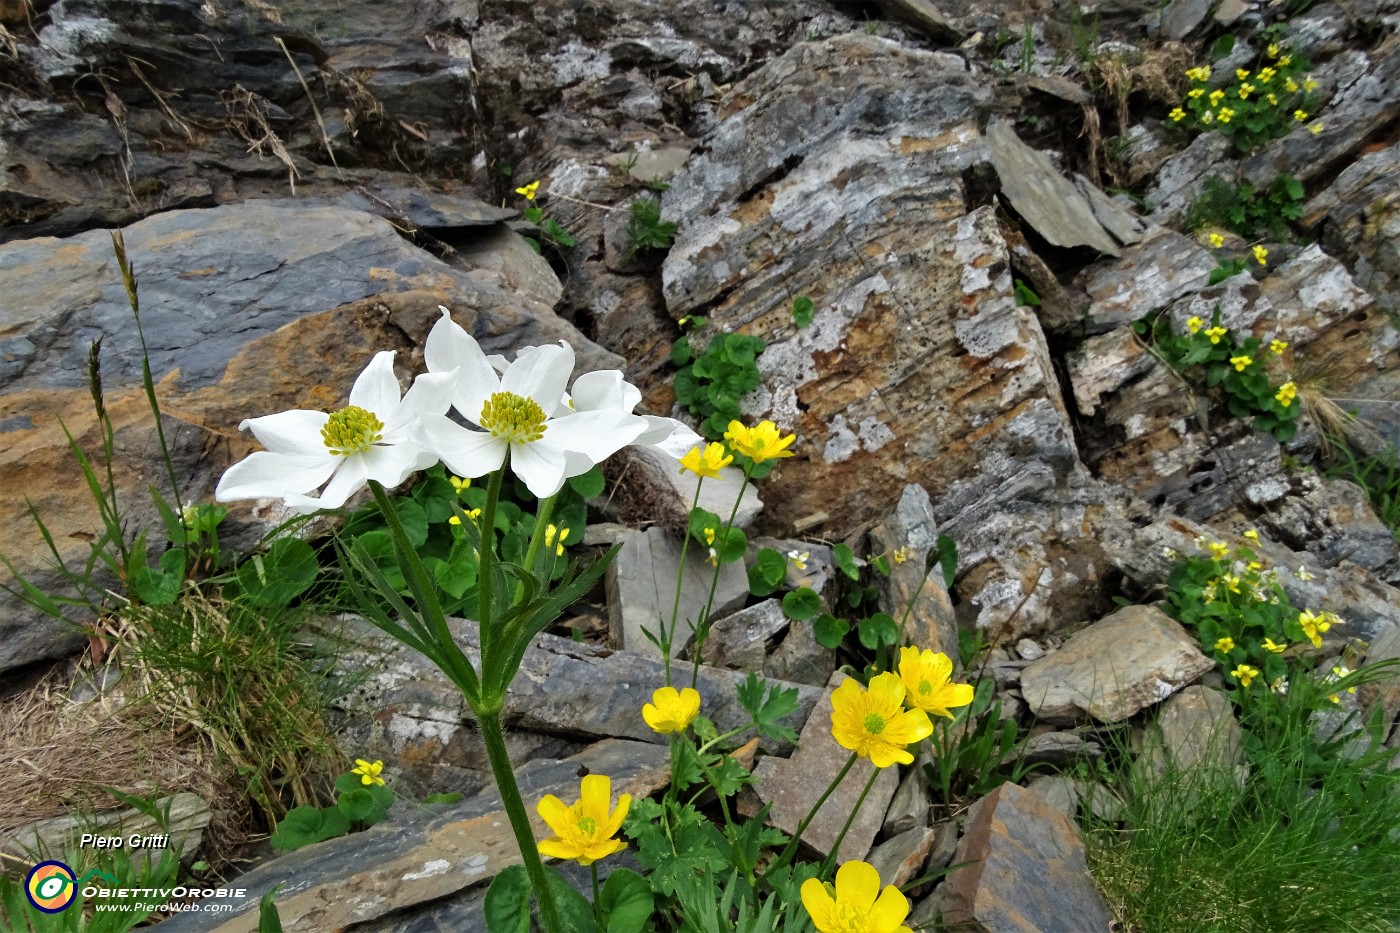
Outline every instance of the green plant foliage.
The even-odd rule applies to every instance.
[[[805,296],[799,296],[793,299],[792,310],[793,321],[798,328],[805,328],[812,323],[814,315],[814,306],[812,300]]]
[[[822,611],[821,597],[813,590],[805,586],[785,594],[781,602],[784,614],[791,620],[801,622],[812,618]]]
[[[755,361],[766,345],[762,339],[741,334],[721,333],[711,338],[703,351],[696,355],[687,337],[679,338],[673,347],[671,359],[679,367],[675,379],[676,401],[690,413],[702,419],[699,431],[711,440],[721,439],[730,421],[741,419],[740,403],[742,398],[758,386],[762,379]]]
[[[1201,194],[1187,211],[1184,222],[1190,230],[1221,228],[1233,232],[1247,239],[1266,238],[1278,241],[1291,240],[1291,223],[1301,218],[1305,193],[1303,185],[1296,177],[1284,174],[1278,177],[1263,192],[1246,182],[1235,183],[1215,175],[1206,178]],[[1224,279],[1212,276],[1212,284]],[[1235,271],[1245,268],[1243,260]]]
[[[759,550],[753,563],[747,570],[751,595],[762,598],[770,595],[777,590],[786,578],[787,560],[781,552],[771,547],[766,547]]]
[[[1250,153],[1272,140],[1286,136],[1305,124],[1313,133],[1320,132],[1323,124],[1308,121],[1320,104],[1313,92],[1317,86],[1308,73],[1309,61],[1286,47],[1271,43],[1254,69],[1239,68],[1224,86],[1213,87],[1212,67],[1202,66],[1186,71],[1190,87],[1182,104],[1169,113],[1169,120],[1178,125],[1201,132],[1216,131],[1231,140],[1240,153]]]
[[[665,250],[671,246],[678,226],[675,222],[661,220],[661,202],[656,198],[644,195],[634,199],[631,204],[629,221],[626,230],[629,254],[633,256],[640,252],[648,250]]]
[[[364,784],[361,775],[356,772],[348,772],[339,776],[334,785],[337,792],[337,803],[332,807],[300,806],[288,812],[278,824],[269,841],[275,849],[289,851],[375,825],[386,818],[396,795],[381,783]]]
[[[945,728],[937,728],[930,740],[934,750],[934,761],[923,766],[925,775],[944,806],[952,809],[958,802],[972,800],[984,796],[1006,781],[1017,783],[1036,766],[1022,763],[1016,750],[1023,746],[1014,717],[1002,719],[1000,701],[996,696],[995,683],[990,677],[976,682],[973,703],[956,711],[954,721]]]
[[[1039,307],[1042,303],[1040,298],[1035,291],[1018,278],[1014,280],[1014,295],[1015,303],[1019,306],[1028,306]]]

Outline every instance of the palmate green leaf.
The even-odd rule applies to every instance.
[[[483,904],[483,915],[488,933],[530,933],[530,885],[525,868],[520,865],[512,865],[502,869],[490,883]]]
[[[785,594],[782,600],[782,609],[785,616],[794,621],[806,621],[814,617],[822,611],[821,597],[812,589],[804,586]]]
[[[738,698],[742,706],[749,714],[760,734],[790,742],[796,742],[796,734],[790,729],[777,722],[797,709],[798,693],[797,688],[783,688],[775,685],[771,686],[759,679],[755,673],[750,672],[744,682],[737,686]]]
[[[836,617],[829,613],[823,613],[814,621],[814,635],[819,644],[828,649],[833,650],[839,647],[850,630],[850,625],[846,620]]]

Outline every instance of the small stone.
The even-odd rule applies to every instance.
[[[1072,722],[1085,713],[1102,722],[1119,722],[1183,688],[1215,665],[1213,661],[1202,654],[1195,639],[1173,620],[1154,607],[1129,605],[1076,633],[1058,651],[1028,665],[1022,673],[1021,689],[1034,714],[1048,722]]]
[[[1110,197],[1091,181],[1083,176],[1075,174],[1075,185],[1089,203],[1095,217],[1108,233],[1122,245],[1131,245],[1141,241],[1147,228],[1144,222],[1129,210]]]
[[[1235,22],[1249,10],[1250,5],[1248,0],[1222,0],[1214,13],[1215,20],[1222,25],[1228,26]]]
[[[1161,13],[1161,37],[1171,41],[1179,41],[1184,39],[1201,25],[1210,13],[1213,0],[1172,0]]]
[[[1023,638],[1016,643],[1015,648],[1020,657],[1027,662],[1037,660],[1045,654],[1044,648],[1031,638]]]
[[[936,560],[926,571],[928,557],[937,547],[938,527],[928,492],[922,485],[910,484],[905,487],[893,513],[870,532],[872,551],[887,555],[890,573],[881,583],[881,608],[898,620],[913,599],[913,607],[906,625],[906,641],[916,647],[946,654],[954,661],[956,675],[958,664],[957,622],[940,566]],[[903,563],[891,556],[898,551],[906,555]]]
[[[812,621],[790,624],[787,635],[764,663],[764,673],[767,677],[820,687],[825,685],[835,669],[835,652],[817,641]]]
[[[629,175],[635,180],[645,184],[657,181],[665,181],[683,167],[690,155],[690,149],[682,147],[663,147],[655,149],[639,149],[626,153],[617,153],[603,158],[604,163],[621,168],[625,167]]]
[[[925,863],[939,840],[939,831],[931,827],[918,826],[892,837],[874,848],[868,858],[868,862],[878,871],[881,885],[891,884],[898,887],[922,875]]]
[[[1039,796],[1048,806],[1072,820],[1076,818],[1080,802],[1079,785],[1071,776],[1064,774],[1057,774],[1038,777],[1027,783],[1027,790]]]
[[[1072,733],[1062,732],[1046,732],[1033,736],[1020,748],[1008,753],[1002,764],[1017,762],[1025,765],[1047,764],[1060,769],[1078,761],[1103,758],[1104,750],[1100,744],[1086,740]]]
[[[712,624],[702,650],[703,658],[707,664],[737,670],[758,670],[762,668],[767,642],[789,625],[778,599],[769,599],[718,620]]]
[[[931,797],[928,779],[923,769],[924,765],[931,762],[932,754],[927,744],[921,744],[914,766],[906,773],[900,781],[885,817],[881,832],[888,836],[900,834],[912,829],[929,825]]]

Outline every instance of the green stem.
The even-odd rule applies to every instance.
[[[836,859],[840,847],[874,784],[880,775],[881,769],[873,768],[872,773],[862,790],[844,825],[837,836],[821,866],[819,878],[826,877]]]
[[[693,653],[692,688],[696,688],[698,681],[698,671],[701,663],[703,644],[708,631],[709,620],[720,571],[720,563],[716,561],[705,606],[696,629],[696,645]],[[725,534],[731,529],[743,496],[751,479],[752,464],[744,471],[744,478],[729,517],[723,527]]]
[[[487,495],[480,518],[480,544],[478,550],[478,627],[482,670],[486,672],[494,633],[492,580],[494,570],[492,566],[495,556],[495,514],[505,472],[509,465],[509,452],[507,452],[501,468],[492,473],[488,482]]]
[[[524,561],[524,566],[533,572],[536,558],[554,509],[559,493],[540,501],[538,509],[534,529],[527,550]],[[517,586],[517,599],[523,592],[523,583]]]
[[[496,783],[521,855],[522,861],[538,904],[540,923],[546,933],[560,933],[563,929],[554,894],[538,851],[525,806],[510,762],[500,718],[500,712],[498,708],[493,710],[476,710],[479,726]]]
[[[697,507],[704,476],[699,474],[695,493],[690,510],[687,514],[687,518],[677,573],[671,618],[668,632],[664,632],[662,641],[665,685],[672,686],[671,668],[672,650],[678,620],[679,606],[686,558],[691,538],[689,527],[689,517]]]
[[[768,868],[764,874],[769,875],[787,865],[796,852],[802,836],[817,813],[848,774],[859,756],[853,752],[839,772],[808,813],[800,822],[787,845],[779,856]]]
[[[590,863],[595,923],[602,929],[602,920],[599,907],[600,901],[600,890],[598,874],[597,861]]]

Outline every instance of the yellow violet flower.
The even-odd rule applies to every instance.
[[[610,813],[611,785],[609,776],[589,774],[581,780],[580,801],[570,806],[551,794],[544,797],[537,803],[537,813],[554,835],[540,841],[537,846],[541,854],[549,857],[577,860],[583,867],[625,848],[628,843],[614,837],[620,828],[630,807],[631,794],[620,794],[617,806]]]
[[[1251,528],[1243,532],[1243,536],[1256,544],[1259,542],[1259,536],[1257,530]]]
[[[552,524],[547,524],[545,534],[545,543],[546,547],[556,547],[556,556],[563,556],[565,550],[564,546],[564,542],[571,530],[566,527],[561,529]]]
[[[1225,98],[1225,93],[1218,89],[1210,93],[1209,100],[1212,106],[1218,105]]]
[[[804,551],[800,552],[794,549],[788,552],[786,556],[792,563],[795,568],[800,572],[805,572],[807,568],[807,562],[810,558],[810,552]]]
[[[902,647],[900,653],[899,675],[907,691],[905,699],[908,704],[930,714],[952,719],[955,715],[949,709],[969,705],[975,696],[972,685],[952,683],[953,663],[946,654],[926,649],[922,651],[913,647]]]
[[[1294,93],[1299,90],[1299,86],[1297,82],[1291,78],[1288,78],[1285,83],[1285,89],[1290,93]]]
[[[471,486],[471,478],[461,478],[454,475],[449,475],[448,480],[456,492],[460,493]]]
[[[687,470],[702,478],[720,478],[720,470],[732,463],[734,455],[728,454],[723,444],[716,442],[711,442],[703,446],[696,445],[679,460],[681,471]]]
[[[516,188],[515,192],[523,196],[530,201],[534,201],[536,197],[540,182],[537,180],[522,187]]]
[[[892,552],[892,556],[896,564],[897,565],[901,565],[907,561],[908,557],[908,551],[907,547],[898,547]]]
[[[1208,544],[1208,548],[1211,553],[1213,559],[1224,559],[1229,553],[1229,546],[1223,542],[1212,542]]]
[[[1224,245],[1225,239],[1223,235],[1219,233],[1211,233],[1209,236],[1209,241],[1211,246],[1218,249]],[[1196,320],[1200,320],[1198,317]]]
[[[1258,669],[1247,664],[1241,663],[1235,669],[1230,672],[1230,676],[1238,679],[1242,687],[1248,688],[1254,678],[1261,674]]]
[[[834,886],[812,877],[804,882],[800,890],[802,901],[818,933],[911,933],[911,929],[903,923],[910,910],[907,898],[893,885],[887,885],[881,891],[878,871],[865,861],[853,860],[844,863],[837,869]]]
[[[1329,680],[1335,680],[1343,678],[1352,673],[1350,669],[1345,665],[1333,666],[1331,670],[1332,676]],[[1330,696],[1331,702],[1340,704],[1340,695],[1335,693]],[[1345,691],[1350,694],[1356,694],[1356,686],[1351,686]]]
[[[1252,358],[1246,355],[1242,355],[1229,358],[1230,364],[1234,366],[1238,372],[1242,372],[1253,363]]]
[[[667,686],[657,689],[653,694],[652,703],[644,704],[642,711],[643,718],[651,729],[660,734],[680,733],[684,731],[698,715],[701,703],[700,694],[695,689],[687,687],[679,691],[673,687]]]
[[[1194,99],[1198,99],[1205,94],[1205,90],[1202,88],[1194,88],[1188,92],[1188,96]]]
[[[762,421],[752,429],[745,427],[740,421],[732,420],[724,436],[733,450],[750,458],[757,464],[768,460],[794,456],[793,452],[785,449],[795,441],[796,435],[782,435],[776,425],[771,421]]]
[[[1280,51],[1280,47],[1276,42],[1267,46],[1266,52],[1269,58],[1276,58]]]
[[[932,734],[934,727],[923,709],[904,710],[902,706],[907,690],[898,675],[887,672],[872,677],[868,689],[853,679],[844,680],[832,694],[832,733],[838,744],[871,761],[876,768],[884,768],[896,764],[911,764],[915,758],[904,746],[916,743]]]
[[[1228,636],[1224,636],[1216,641],[1214,647],[1223,654],[1227,654],[1234,649],[1235,643],[1232,637]]]
[[[1255,90],[1255,86],[1248,83],[1242,83],[1239,88],[1239,96],[1241,100],[1247,100],[1249,94]]]
[[[1286,408],[1290,407],[1297,393],[1296,385],[1291,381],[1283,384],[1276,393],[1275,398],[1282,407]],[[1301,576],[1300,579],[1306,579]]]
[[[1262,83],[1268,83],[1277,73],[1272,67],[1264,67],[1259,72],[1257,76]]]
[[[1203,320],[1197,316],[1193,316],[1187,320],[1186,325],[1189,332],[1193,335],[1197,333],[1204,324]],[[1212,240],[1218,235],[1213,233]]]
[[[1270,341],[1269,349],[1276,355],[1280,355],[1288,348],[1288,342],[1277,339],[1275,339]]]
[[[1178,106],[1172,110],[1169,114],[1170,119],[1176,122],[1180,122],[1186,116],[1186,112]]]
[[[1207,81],[1210,77],[1210,68],[1206,66],[1200,66],[1200,67],[1189,69],[1185,71],[1185,76],[1194,81]]]
[[[1218,114],[1218,119],[1223,123],[1229,123],[1235,114],[1234,110],[1230,108],[1221,108]]]
[[[1268,254],[1268,250],[1261,245],[1255,245],[1252,250],[1253,257],[1261,266],[1266,264],[1266,258]]]
[[[1281,67],[1288,67],[1291,63],[1291,55],[1286,55],[1281,56],[1278,60],[1278,65]]]
[[[1280,653],[1286,650],[1287,644],[1279,644],[1272,641],[1272,639],[1266,637],[1262,644],[1265,650],[1272,653]]]
[[[1318,122],[1309,127],[1310,134],[1316,135],[1320,134],[1324,129],[1324,125],[1320,122]]]
[[[1303,83],[1303,89],[1310,92],[1314,90],[1319,86],[1317,82],[1310,77],[1307,77]]]
[[[1299,122],[1307,121],[1309,115],[1306,111],[1300,110],[1295,110],[1293,115],[1295,120]]]
[[[477,508],[475,509],[467,510],[466,513],[468,518],[474,520],[478,519],[482,509]],[[449,524],[456,525],[460,525],[462,520],[455,514],[448,518]]]
[[[1214,114],[1208,110],[1200,116],[1200,119],[1203,124],[1209,124],[1213,122],[1214,118]]]
[[[1221,581],[1229,591],[1237,594],[1240,593],[1239,585],[1241,579],[1237,576],[1225,575]]]
[[[1237,69],[1235,73],[1238,80],[1244,82],[1250,77],[1251,72],[1245,69]]]
[[[1277,106],[1279,101],[1276,95],[1272,93],[1270,93],[1266,95],[1267,102],[1272,106]]]
[[[362,785],[367,786],[377,785],[382,786],[386,783],[380,775],[384,765],[380,760],[369,762],[362,759],[355,759],[355,768],[350,772],[360,776]]]
[[[1308,639],[1312,644],[1314,648],[1320,648],[1322,643],[1321,634],[1326,632],[1331,626],[1331,622],[1328,618],[1328,612],[1315,615],[1307,610],[1302,610],[1299,615],[1298,621]]]

